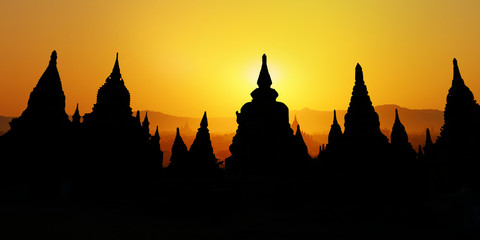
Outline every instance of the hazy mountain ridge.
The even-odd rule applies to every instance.
[[[14,118],[12,117],[0,116],[0,135],[2,135],[7,132],[10,128],[9,122]]]
[[[395,113],[395,109],[398,109],[400,119],[409,133],[424,133],[426,128],[430,128],[431,131],[438,133],[443,123],[443,111],[428,109],[412,109],[404,108],[394,104],[390,105],[381,105],[374,107],[379,116],[381,127],[382,129],[391,130],[394,122]],[[321,111],[305,108],[301,110],[291,110],[290,115],[291,123],[296,115],[298,121],[301,127],[302,131],[313,134],[328,134],[333,118],[333,111]],[[344,115],[346,114],[346,110],[337,110],[337,118],[343,132],[344,126]]]
[[[374,107],[379,116],[382,129],[391,129],[394,121],[394,115],[395,109],[398,109],[400,119],[408,132],[417,133],[425,132],[426,127],[431,129],[433,136],[437,135],[443,123],[443,111],[431,109],[410,109],[391,104],[392,105],[381,105]],[[140,111],[142,122],[147,112],[150,123],[152,134],[155,130],[157,125],[160,132],[174,132],[177,127],[181,128],[182,135],[194,135],[200,123],[201,117],[188,117],[176,116],[154,111]],[[314,110],[306,108],[300,110],[290,110],[290,121],[291,123],[296,115],[302,131],[311,134],[328,134],[333,117],[333,111],[328,111]],[[211,133],[218,134],[225,134],[234,133],[237,127],[236,118],[233,113],[231,117],[208,117],[209,127]],[[9,123],[14,117],[0,116],[0,132],[6,132],[10,128]],[[344,118],[346,110],[337,110],[337,119],[343,130]]]

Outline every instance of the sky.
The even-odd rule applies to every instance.
[[[278,101],[284,102],[291,110],[307,108],[319,110],[347,109],[353,87],[356,63],[360,63],[364,72],[365,81],[374,105],[393,104],[415,109],[444,109],[447,92],[452,80],[452,58],[457,58],[463,79],[478,99],[480,92],[480,0],[407,0],[399,1],[373,0],[369,1],[313,0],[294,1],[276,0],[205,0],[173,1],[143,0],[131,1],[119,0],[72,1],[57,0],[23,1],[0,0],[0,116],[19,116],[26,107],[29,94],[46,68],[52,51],[58,52],[58,67],[66,98],[66,112],[72,115],[78,102],[81,114],[90,112],[96,100],[97,91],[111,72],[118,51],[122,76],[131,95],[132,110],[158,111],[179,116],[201,117],[205,110],[212,117],[233,117],[243,104],[251,100],[250,94],[255,88],[261,65],[261,57],[265,52],[274,87],[279,94]]]

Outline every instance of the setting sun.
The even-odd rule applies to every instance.
[[[47,57],[52,50],[57,50],[59,71],[66,97],[66,111],[72,114],[78,102],[82,113],[91,111],[97,91],[110,72],[117,52],[125,82],[132,95],[132,109],[159,111],[180,116],[200,116],[205,109],[213,116],[232,116],[243,103],[251,99],[249,94],[256,87],[261,55],[267,54],[274,88],[279,92],[279,101],[285,102],[291,109],[309,108],[321,110],[346,109],[353,82],[353,72],[356,62],[363,64],[365,79],[375,105],[396,103],[404,107],[442,109],[445,104],[445,95],[451,80],[451,61],[455,56],[459,60],[464,78],[475,94],[480,87],[478,66],[480,62],[480,49],[476,47],[480,34],[478,30],[480,3],[476,1],[342,1],[241,1],[143,1],[131,3],[125,1],[79,2],[66,2],[57,0],[47,2],[27,1],[3,3],[0,12],[2,31],[0,64],[2,77],[0,84],[0,110],[3,115],[18,116],[25,107],[27,95],[46,66]]]

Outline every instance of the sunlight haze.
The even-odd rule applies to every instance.
[[[58,68],[66,97],[66,112],[72,115],[78,102],[81,114],[91,112],[98,89],[109,75],[118,51],[121,72],[131,96],[131,106],[133,110],[159,111],[178,116],[200,117],[205,110],[213,117],[234,117],[244,103],[251,100],[250,94],[256,87],[262,54],[266,53],[274,87],[279,94],[278,101],[284,102],[291,110],[307,108],[320,110],[347,109],[354,81],[355,66],[357,62],[362,66],[367,87],[374,105],[394,104],[413,109],[444,109],[446,95],[452,79],[452,58],[457,58],[463,79],[478,99],[480,92],[480,1],[267,1],[112,1],[1,1],[0,6],[0,27],[2,34],[0,41],[0,116],[18,116],[25,109],[30,93],[48,64],[50,53],[55,49],[58,53]]]

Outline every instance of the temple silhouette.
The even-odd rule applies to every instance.
[[[381,131],[379,117],[373,106],[360,64],[355,65],[355,80],[343,128],[338,122],[337,110],[334,110],[327,143],[321,143],[319,156],[310,156],[305,141],[307,133],[303,132],[296,116],[290,125],[288,105],[276,100],[279,95],[273,87],[267,64],[267,58],[264,53],[256,88],[251,93],[252,100],[244,104],[236,114],[237,129],[229,148],[232,155],[223,162],[214,155],[206,111],[204,113],[192,144],[188,149],[179,131],[193,131],[186,125],[176,129],[168,168],[163,168],[163,148],[171,148],[160,144],[161,135],[158,126],[151,126],[148,112],[142,117],[137,109],[135,114],[130,105],[131,96],[120,71],[118,52],[112,71],[98,90],[96,102],[90,112],[81,116],[79,103],[70,119],[65,110],[66,99],[57,67],[57,52],[53,51],[46,69],[31,92],[26,109],[10,122],[11,129],[0,138],[0,200],[5,206],[38,203],[50,206],[127,206],[122,211],[131,207],[136,210],[145,208],[152,220],[160,215],[170,220],[193,216],[224,223],[237,223],[253,212],[266,210],[261,215],[275,218],[277,212],[285,219],[328,226],[358,225],[362,228],[386,223],[398,226],[432,229],[448,226],[464,230],[466,226],[480,226],[480,176],[477,172],[480,167],[480,106],[461,76],[457,60],[453,58],[453,80],[447,96],[444,114],[444,124],[438,139],[432,139],[429,128],[425,129],[425,144],[413,146],[398,110],[391,113],[394,118],[389,138]]]
[[[210,178],[220,177],[221,173],[218,160],[215,156],[209,134],[207,114],[205,111],[195,138],[188,151],[187,148],[180,134],[179,128],[177,126],[175,139],[172,148],[172,154],[170,159],[170,163],[168,167],[170,169],[173,176],[193,177]]]
[[[284,103],[276,101],[278,94],[276,90],[271,88],[272,82],[267,65],[267,58],[265,54],[262,57],[262,64],[259,76],[257,82],[258,87],[251,93],[252,101],[243,105],[240,112],[236,111],[238,128],[232,142],[230,149],[232,156],[225,160],[225,164],[226,170],[232,174],[241,175],[278,175],[289,174],[304,165],[303,158],[308,152],[295,151],[296,140],[289,123],[289,112],[288,108]]]

